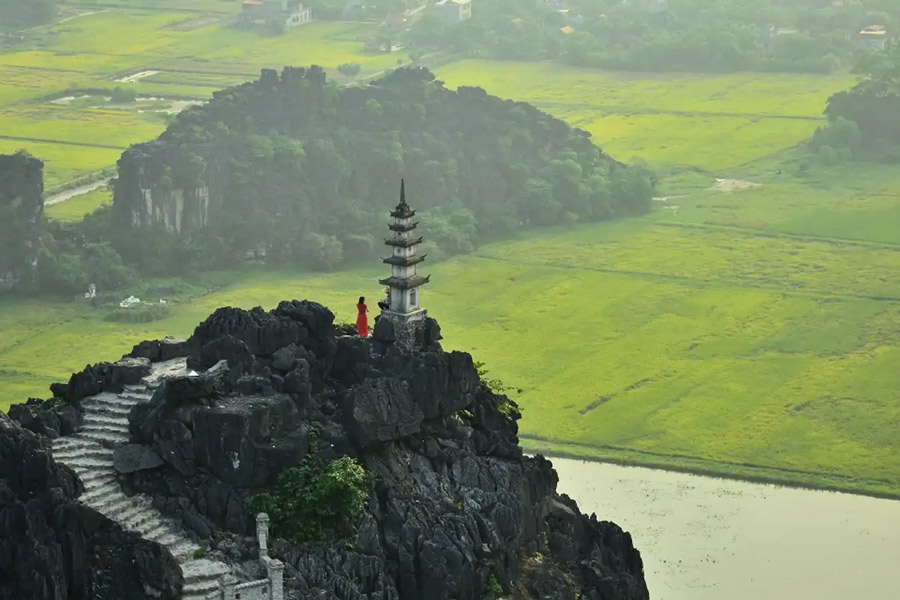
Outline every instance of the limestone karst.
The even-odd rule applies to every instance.
[[[273,485],[282,471],[315,450],[326,460],[348,455],[359,461],[369,477],[367,498],[351,529],[324,543],[297,544],[281,538],[273,526],[269,554],[284,563],[285,598],[434,600],[483,598],[488,586],[500,586],[510,598],[635,600],[648,598],[641,559],[628,534],[614,524],[581,514],[573,501],[556,492],[557,477],[549,460],[524,456],[517,438],[517,408],[508,398],[495,394],[480,381],[470,354],[442,351],[438,323],[428,318],[416,349],[407,352],[385,337],[361,339],[335,324],[332,312],[313,302],[292,300],[271,311],[221,308],[200,324],[187,342],[170,339],[140,343],[121,362],[91,366],[53,389],[56,400],[14,407],[10,414],[28,429],[4,421],[2,447],[29,442],[40,456],[43,472],[66,478],[65,492],[46,490],[47,502],[30,506],[43,520],[20,521],[6,507],[0,514],[0,539],[8,539],[12,530],[33,549],[46,548],[60,561],[71,551],[72,540],[52,518],[60,503],[119,532],[104,542],[157,553],[165,562],[226,564],[239,582],[266,577],[257,558],[254,516],[247,507],[251,496]],[[148,542],[125,532],[89,507],[121,516],[101,498],[114,490],[132,502],[142,502],[179,532]],[[9,578],[8,549],[0,554],[0,598],[13,598],[23,577]],[[17,487],[20,474],[7,460],[0,472],[1,485]],[[156,589],[173,580],[165,569],[140,573]],[[31,596],[38,600],[64,597],[49,589]],[[97,485],[95,472],[113,473],[113,479]],[[93,440],[98,448],[93,456],[82,454]],[[143,530],[125,515],[123,526]],[[206,584],[215,594],[216,575]],[[79,491],[89,506],[74,501]],[[73,464],[79,478],[61,463]]]

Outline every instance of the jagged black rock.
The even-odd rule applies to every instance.
[[[54,390],[68,399],[50,406],[49,412],[80,406],[79,390],[90,391],[122,381],[126,367],[183,355],[196,374],[167,380],[148,402],[137,404],[131,411],[131,446],[122,454],[119,479],[126,491],[151,495],[155,506],[210,543],[210,556],[237,566],[252,578],[256,544],[251,536],[254,520],[247,507],[250,496],[272,485],[284,469],[296,465],[311,448],[327,459],[347,455],[357,458],[371,476],[369,499],[352,535],[332,543],[297,545],[273,536],[270,554],[286,563],[286,597],[350,600],[406,600],[481,599],[489,581],[496,578],[511,598],[637,600],[648,598],[641,559],[629,535],[614,524],[581,514],[573,500],[556,493],[557,476],[548,459],[524,456],[518,442],[516,420],[500,407],[509,400],[484,386],[469,353],[442,351],[438,324],[430,319],[415,352],[404,352],[388,341],[347,336],[330,311],[315,302],[283,302],[273,311],[221,308],[200,324],[187,344],[171,340],[138,344],[125,361],[86,371]],[[30,411],[32,428],[40,431],[43,422]]]

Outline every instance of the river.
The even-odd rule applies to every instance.
[[[596,512],[599,519],[611,520],[630,532],[643,557],[647,582],[652,600],[831,600],[900,598],[900,502],[847,494],[797,489],[735,481],[657,470],[555,458],[553,462],[560,477],[559,491],[575,499],[584,513]]]

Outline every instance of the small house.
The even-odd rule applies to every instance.
[[[885,27],[881,25],[871,25],[861,30],[858,35],[858,45],[860,49],[874,51],[884,51],[887,41],[887,33]]]
[[[434,4],[434,9],[445,21],[454,22],[462,22],[472,17],[472,9],[471,0],[442,0]]]
[[[560,32],[567,36],[573,34],[576,30],[572,27],[568,25],[567,25],[560,28]]]

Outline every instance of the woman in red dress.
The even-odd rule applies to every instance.
[[[358,313],[356,324],[359,335],[365,339],[368,335],[368,328],[367,307],[365,303],[365,298],[361,296],[358,301],[357,307]]]

